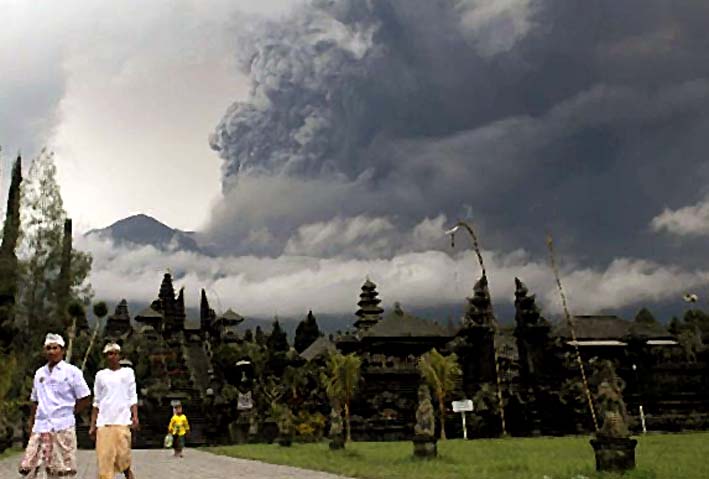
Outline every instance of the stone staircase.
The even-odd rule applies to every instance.
[[[211,367],[211,362],[205,350],[202,341],[198,342],[189,342],[185,347],[185,358],[195,386],[199,391],[203,395],[209,386],[209,371]]]

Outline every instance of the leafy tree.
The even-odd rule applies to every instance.
[[[677,316],[673,316],[670,322],[668,330],[674,335],[678,335],[680,333],[681,327],[681,323],[678,317]]]
[[[69,271],[64,270],[63,285],[59,279],[62,263],[62,252],[65,245],[63,241],[66,216],[56,176],[53,154],[43,150],[31,165],[26,182],[22,190],[21,209],[21,221],[23,234],[19,252],[23,268],[22,288],[20,295],[21,306],[29,328],[40,336],[50,330],[59,331],[63,329],[62,318],[56,315],[60,308],[58,294],[60,290],[66,291],[66,280],[69,282],[69,298],[61,297],[61,303],[69,305],[73,300],[88,304],[92,293],[90,285],[86,282],[91,266],[91,258],[89,254],[72,249],[70,259],[64,253],[64,262],[70,264]]]
[[[295,350],[299,353],[303,352],[306,349],[317,339],[322,335],[312,311],[309,311],[307,318],[299,323],[295,331],[294,346]]]
[[[694,328],[698,328],[700,332],[709,332],[709,315],[703,311],[699,309],[690,309],[685,312],[684,319],[684,323],[689,327]]]
[[[438,401],[440,422],[440,437],[442,440],[446,439],[445,430],[445,399],[455,387],[456,382],[462,373],[456,355],[442,356],[435,348],[420,357],[418,365],[421,375],[433,390]]]
[[[308,378],[306,372],[303,368],[290,366],[286,366],[281,379],[282,379],[284,385],[290,394],[290,400],[297,401],[301,399],[301,395],[299,392],[304,389],[307,384]]]
[[[351,401],[357,389],[360,378],[361,358],[352,353],[345,356],[338,352],[329,356],[327,363],[327,374],[324,378],[325,388],[328,396],[332,402],[336,401],[343,405],[344,409],[346,425],[346,440],[351,441],[350,407]]]

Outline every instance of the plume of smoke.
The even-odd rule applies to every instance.
[[[351,221],[356,217],[387,218],[396,230],[413,228],[425,218],[460,216],[461,205],[471,205],[477,222],[491,226],[480,234],[504,250],[526,248],[543,253],[542,230],[552,228],[573,249],[592,248],[597,257],[610,262],[622,241],[641,256],[657,249],[642,234],[649,220],[668,204],[675,208],[686,203],[687,191],[695,191],[709,179],[709,169],[695,167],[703,163],[706,140],[709,66],[703,60],[708,44],[697,19],[709,14],[709,5],[687,4],[668,13],[660,0],[648,0],[640,10],[627,3],[604,1],[602,8],[564,0],[439,0],[313,0],[286,18],[253,25],[239,37],[239,64],[251,81],[251,96],[230,106],[209,141],[223,159],[222,198],[215,210],[206,232],[226,249],[278,255],[286,249],[301,252],[307,243],[296,236],[301,226]],[[696,175],[654,175],[670,156]],[[619,207],[639,195],[642,199],[633,215]],[[314,249],[335,256],[337,247]],[[384,256],[393,250],[380,248]]]

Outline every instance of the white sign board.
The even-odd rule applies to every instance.
[[[452,401],[453,412],[462,412],[473,411],[473,402],[469,399],[464,399],[466,400]]]
[[[253,404],[251,392],[251,390],[244,394],[238,392],[237,405],[237,410],[248,410],[253,408]]]

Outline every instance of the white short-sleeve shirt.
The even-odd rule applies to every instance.
[[[37,403],[37,409],[32,432],[39,433],[58,431],[64,430],[75,426],[74,408],[77,400],[90,396],[91,392],[80,369],[62,360],[50,370],[47,364],[35,372],[30,400]]]
[[[137,404],[136,382],[133,369],[128,367],[122,367],[116,370],[104,369],[97,373],[94,385],[94,407],[98,408],[97,427],[108,425],[131,425],[131,417],[130,406]]]

